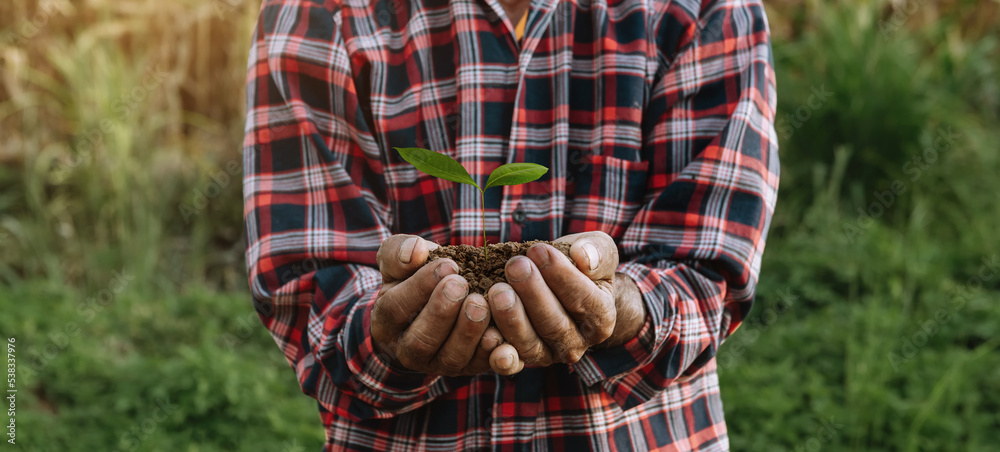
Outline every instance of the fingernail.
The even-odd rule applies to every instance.
[[[512,290],[504,290],[494,296],[494,305],[497,309],[502,311],[510,309],[514,306],[515,299],[514,294]]]
[[[490,343],[483,348],[486,351],[490,352],[501,344],[501,339],[497,338],[491,338],[486,340]],[[481,344],[481,348],[484,344]]]
[[[534,258],[532,259],[541,270],[549,266],[550,262],[550,257],[548,249],[541,245],[535,245],[528,251]]]
[[[466,286],[455,281],[447,281],[443,291],[445,296],[451,300],[457,302],[462,300],[466,295],[468,290]]]
[[[466,309],[466,314],[468,319],[474,322],[482,322],[486,318],[488,313],[488,309],[478,304],[474,303],[470,303]]]
[[[531,267],[528,259],[521,256],[517,256],[511,259],[507,265],[507,276],[510,281],[517,282],[523,281],[525,279],[531,274]]]
[[[585,242],[582,247],[587,257],[589,264],[590,271],[596,270],[599,264],[600,258],[600,254],[596,246],[589,242]]]
[[[510,369],[513,364],[513,355],[509,354],[497,360],[497,364],[499,368],[504,369]]]
[[[441,263],[435,268],[433,273],[437,281],[440,281],[444,277],[450,274],[457,274],[459,271],[457,265],[448,263],[447,267],[452,269],[451,273],[442,274],[442,269],[447,266],[445,263]]]
[[[410,263],[413,251],[417,242],[418,238],[416,237],[412,237],[405,240],[402,244],[399,250],[398,258],[400,262],[406,264]]]

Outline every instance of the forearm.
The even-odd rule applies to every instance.
[[[336,414],[358,419],[389,416],[418,406],[433,398],[435,379],[394,373],[372,347],[368,322],[373,301],[382,284],[381,275],[374,267],[381,243],[391,235],[385,223],[386,200],[367,183],[379,176],[379,160],[358,157],[367,155],[359,143],[371,142],[364,119],[347,107],[358,102],[340,24],[328,5],[293,5],[267,1],[263,8],[251,48],[247,90],[247,120],[244,147],[244,218],[247,248],[246,259],[252,293],[258,305],[273,306],[274,316],[263,320],[295,371],[302,389]],[[311,36],[327,36],[329,41],[303,52],[298,44]],[[297,20],[277,20],[287,14],[299,15]]]
[[[685,264],[672,264],[661,269],[635,263],[625,263],[620,266],[621,273],[628,275],[635,281],[646,310],[646,318],[637,334],[630,340],[616,347],[593,350],[571,367],[586,385],[599,384],[626,409],[647,401],[679,378],[697,372],[717,348],[727,321],[723,297],[725,284],[714,283],[696,270]]]
[[[633,339],[617,347],[593,351],[572,367],[586,385],[599,384],[626,409],[648,400],[680,378],[699,372],[709,362],[752,305],[760,263],[778,185],[778,158],[773,125],[775,98],[769,39],[763,8],[759,3],[733,4],[722,2],[719,7],[704,11],[691,33],[692,39],[675,47],[660,49],[666,61],[673,62],[654,85],[645,112],[649,119],[642,155],[648,166],[645,202],[618,241],[622,260],[617,272],[631,276],[641,294],[648,321]],[[736,14],[749,20],[735,21]]]
[[[264,322],[295,372],[303,392],[313,397],[326,408],[341,415],[359,419],[390,416],[414,409],[428,402],[442,391],[437,378],[414,372],[402,372],[389,366],[388,357],[375,352],[368,325],[373,301],[382,284],[378,272],[367,266],[345,264],[326,267],[304,274],[295,274],[279,288],[271,292],[255,291],[254,296],[258,305],[270,307],[271,316],[265,317]],[[357,401],[341,407],[336,401],[346,396]]]

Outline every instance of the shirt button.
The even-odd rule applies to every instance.
[[[486,416],[484,424],[486,429],[490,429],[492,428],[493,418],[488,416]]]
[[[512,216],[513,221],[521,225],[523,225],[527,219],[527,215],[523,208],[523,204],[519,204],[513,213]]]

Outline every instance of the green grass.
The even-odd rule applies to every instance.
[[[293,373],[250,308],[245,293],[222,294],[202,292],[162,295],[135,291],[126,269],[123,284],[109,274],[106,289],[83,295],[52,283],[27,281],[0,293],[0,305],[5,306],[0,329],[18,341],[18,443],[26,450],[185,450],[190,451],[273,450],[277,451],[318,450],[324,440],[315,403],[300,393]]]
[[[782,186],[761,273],[758,302],[747,324],[719,351],[720,371],[733,450],[991,450],[1000,440],[1000,352],[1000,311],[1000,273],[977,278],[985,259],[999,265],[1000,241],[995,232],[1000,212],[995,206],[997,163],[995,148],[1000,136],[997,102],[997,28],[974,38],[961,38],[949,17],[915,31],[903,28],[885,38],[881,33],[878,9],[841,7],[816,18],[809,30],[775,47],[779,94],[779,118],[807,118],[782,130]],[[824,102],[809,101],[819,91],[824,93]],[[869,215],[859,219],[859,207]]]
[[[763,272],[759,303],[749,321],[720,351],[719,360],[726,411],[735,450],[806,450],[824,422],[842,425],[832,437],[822,443],[824,450],[987,450],[1000,440],[998,409],[1000,405],[1000,355],[999,350],[1000,317],[995,308],[1000,300],[1000,273],[985,281],[981,289],[953,292],[968,285],[968,278],[977,274],[982,257],[995,260],[1000,253],[986,249],[964,263],[945,259],[952,245],[875,226],[853,247],[844,242],[835,217],[827,226],[806,226],[769,249]]]
[[[18,441],[28,450],[318,450],[323,439],[314,401],[299,393],[293,373],[253,313],[243,268],[239,168],[245,57],[257,2],[158,2],[154,0],[73,2],[36,16],[40,3],[32,0],[0,1],[0,281],[0,333],[17,338],[19,355]],[[719,351],[723,395],[733,450],[991,451],[1000,438],[1000,275],[978,278],[984,262],[1000,255],[997,144],[1000,138],[1000,5],[995,2],[919,2],[916,11],[899,16],[884,2],[769,3],[779,97],[778,127],[782,160],[781,189],[762,267],[758,302],[746,324]],[[40,26],[24,35],[24,21],[41,17]],[[124,272],[128,284],[116,291],[115,272]],[[105,295],[106,305],[88,303]]]

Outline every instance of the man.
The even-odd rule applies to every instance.
[[[735,331],[750,308],[778,183],[774,79],[766,18],[759,2],[640,0],[605,1],[541,0],[500,3],[490,0],[265,0],[250,52],[244,186],[248,270],[256,308],[295,371],[304,392],[318,400],[330,450],[728,450],[714,356],[722,341]],[[487,242],[556,239],[572,243],[570,260],[545,244],[507,262],[508,284],[497,284],[484,295],[471,293],[450,259],[424,265],[430,250],[441,244],[482,244],[479,196],[475,188],[419,174],[392,147],[426,147],[455,157],[479,181],[504,162],[535,162],[551,169],[537,182],[487,191],[485,201]]]

